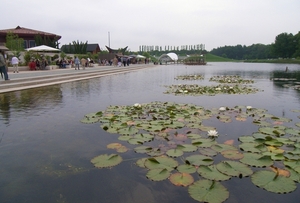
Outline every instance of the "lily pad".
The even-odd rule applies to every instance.
[[[112,167],[117,165],[122,162],[122,157],[116,154],[112,154],[108,155],[109,154],[103,154],[105,155],[100,155],[96,157],[94,157],[91,161],[94,165],[95,167],[99,168]]]
[[[169,157],[163,156],[159,157],[148,158],[145,162],[145,166],[149,169],[154,169],[159,168],[164,169],[164,168],[169,170],[170,171],[174,169],[174,168],[178,166],[178,162],[175,160]]]
[[[213,159],[210,157],[202,155],[192,155],[186,158],[186,163],[197,166],[204,165],[211,165],[213,163]]]
[[[122,147],[122,144],[118,143],[111,143],[107,145],[107,148],[112,149],[116,149]]]
[[[197,150],[197,147],[191,144],[183,144],[181,145],[177,145],[177,149],[179,149],[185,152],[193,152]]]
[[[217,169],[224,174],[228,175],[229,176],[241,177],[245,177],[250,175],[253,173],[251,169],[246,165],[242,163],[234,161],[222,161],[216,165]]]
[[[90,124],[99,122],[99,117],[84,117],[84,118],[79,121],[86,124]]]
[[[286,160],[285,162],[284,160],[284,165],[289,167],[291,168],[300,174],[300,160]]]
[[[211,147],[211,148],[216,151],[219,152],[225,151],[228,150],[238,150],[237,148],[231,145],[223,144],[216,144]]]
[[[300,130],[292,128],[288,128],[284,131],[287,133],[291,135],[300,136]]]
[[[202,148],[200,150],[199,148],[199,152],[203,155],[210,156],[215,156],[219,153],[218,152],[210,148]]]
[[[192,140],[192,144],[198,147],[202,148],[206,148],[210,147],[215,144],[216,144],[216,141],[211,139],[201,138],[199,139]]]
[[[293,191],[296,189],[296,185],[294,181],[290,178],[285,177],[277,174],[277,173],[270,171],[263,170],[261,171],[256,171],[251,177],[252,182],[257,186],[263,188],[268,191],[270,192],[282,194],[284,193],[288,193]]]
[[[138,153],[146,153],[152,150],[153,148],[149,146],[146,146],[142,145],[144,146],[139,146],[134,148],[134,151]]]
[[[209,166],[199,166],[198,170],[197,171],[202,177],[210,180],[223,181],[228,180],[232,177],[227,175],[226,175],[222,173],[218,170],[217,169],[215,165],[211,165]]]
[[[188,191],[191,197],[197,201],[203,202],[216,203],[221,203],[225,201],[229,196],[229,193],[227,189],[220,183],[215,181],[207,180],[200,180],[196,182],[189,186]]]
[[[183,186],[185,187],[191,185],[194,181],[193,175],[192,177],[189,173],[176,173],[172,174],[169,178],[169,179],[174,185],[179,186]]]
[[[221,153],[225,158],[237,160],[243,158],[244,156],[243,154],[236,150],[224,150],[226,151],[222,151]]]
[[[243,158],[239,161],[250,166],[260,167],[264,167],[273,165],[273,161],[270,156],[262,155],[263,154],[249,153],[244,153],[244,158]]]
[[[136,161],[136,165],[142,168],[146,168],[145,165],[144,165],[147,158],[142,158]]]
[[[264,144],[254,143],[248,143],[247,142],[240,144],[239,147],[242,151],[248,152],[259,153],[263,151],[267,151],[267,149]]]
[[[165,168],[154,168],[156,169],[152,169],[147,172],[146,177],[154,181],[161,181],[167,179],[170,175],[170,171]]]
[[[167,151],[166,154],[171,157],[178,157],[183,155],[185,153],[180,149],[171,149]]]
[[[266,127],[261,127],[260,129],[259,127],[259,132],[263,133],[268,135],[279,136],[285,135],[285,131],[284,130],[276,129],[278,128]]]
[[[195,173],[197,170],[195,166],[187,164],[182,164],[184,165],[179,165],[177,168],[178,171],[182,173]]]

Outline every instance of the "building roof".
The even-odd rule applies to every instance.
[[[58,41],[61,37],[61,36],[51,33],[35,30],[22,27],[18,26],[15,28],[0,30],[0,34],[5,34],[5,36],[8,32],[12,32],[14,34],[21,35],[19,36],[32,35],[37,35],[53,37],[53,38],[56,37]]]
[[[116,53],[116,54],[120,53],[125,54],[126,51],[128,47],[127,45],[125,48],[119,49],[113,49],[107,46],[106,47],[110,54],[111,53]]]
[[[91,52],[95,50],[97,50],[98,46],[100,50],[100,48],[99,44],[87,44],[87,52]]]
[[[177,61],[178,59],[178,58],[177,54],[173,53],[167,53],[169,54],[164,54],[159,57],[159,60],[166,59],[164,60],[168,60]]]

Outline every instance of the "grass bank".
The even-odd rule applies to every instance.
[[[276,63],[291,64],[300,64],[300,59],[258,59],[254,60],[244,60],[244,62],[251,63]]]
[[[222,57],[220,57],[209,53],[205,55],[206,59],[206,62],[240,62],[239,60],[235,60]]]

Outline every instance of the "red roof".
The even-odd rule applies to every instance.
[[[41,31],[30,29],[18,26],[16,28],[0,30],[0,34],[8,34],[6,33],[11,32],[18,35],[36,35],[56,37],[59,39],[61,38],[61,36],[51,33],[49,33]]]

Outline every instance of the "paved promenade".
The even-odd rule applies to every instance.
[[[127,72],[133,71],[141,69],[155,67],[155,65],[151,64],[132,64],[129,66],[123,67],[106,66],[102,66],[96,65],[92,67],[87,67],[84,69],[80,68],[80,70],[75,70],[75,68],[59,69],[41,70],[32,71],[24,70],[25,67],[19,67],[19,73],[13,73],[12,68],[9,68],[8,76],[10,80],[5,82],[1,77],[0,80],[0,93],[8,92],[38,87],[57,84],[87,79],[104,76],[105,75],[109,75]]]

